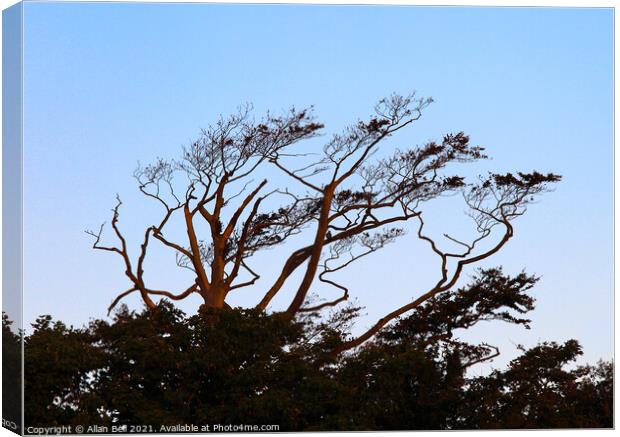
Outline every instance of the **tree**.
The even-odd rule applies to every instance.
[[[467,405],[468,410],[460,419],[463,428],[593,428],[601,426],[612,428],[613,424],[613,364],[609,362],[600,362],[595,366],[579,366],[571,370],[564,367],[573,361],[582,353],[580,344],[574,340],[570,340],[561,345],[554,342],[543,343],[529,350],[523,350],[523,355],[513,360],[505,371],[495,370],[491,375],[472,379],[464,398],[463,407]]]
[[[613,381],[612,362],[569,368],[581,351],[574,339],[563,344],[543,343],[523,352],[504,369],[483,377],[471,377],[466,370],[487,356],[492,346],[470,344],[458,338],[458,333],[484,321],[496,320],[528,326],[525,314],[533,308],[533,300],[529,294],[537,279],[522,274],[512,277],[497,269],[479,271],[470,283],[451,295],[444,291],[388,327],[363,346],[335,361],[330,359],[334,332],[345,332],[353,313],[341,309],[327,322],[311,315],[292,320],[283,313],[267,313],[254,309],[237,309],[221,312],[219,320],[210,320],[199,314],[187,316],[167,301],[161,301],[156,310],[130,311],[122,305],[111,320],[93,320],[88,327],[76,329],[42,316],[33,326],[33,332],[26,337],[26,426],[97,424],[108,426],[133,425],[148,426],[150,432],[164,432],[161,426],[241,423],[251,425],[277,424],[280,431],[321,430],[378,430],[613,427]]]
[[[3,419],[12,425],[2,424],[16,432],[21,432],[21,416],[22,394],[21,383],[23,376],[21,367],[22,361],[22,340],[23,332],[19,329],[12,327],[13,323],[5,312],[2,312],[2,382],[3,403],[2,412]]]
[[[177,301],[197,292],[203,299],[201,315],[228,308],[226,299],[230,292],[244,287],[257,286],[260,275],[251,266],[252,259],[263,250],[282,244],[292,236],[306,231],[311,237],[312,243],[292,251],[274,282],[264,287],[264,295],[254,308],[264,311],[297,271],[301,277],[293,298],[283,315],[292,318],[334,307],[349,299],[349,289],[335,279],[333,275],[403,235],[403,226],[410,221],[417,225],[417,235],[438,258],[438,278],[436,284],[381,318],[366,332],[334,344],[330,354],[336,355],[361,345],[376,335],[391,322],[453,289],[466,268],[490,257],[501,249],[514,234],[513,220],[526,212],[528,205],[561,177],[552,173],[490,174],[474,183],[467,183],[464,177],[447,172],[453,164],[471,162],[486,158],[483,147],[472,146],[465,133],[447,134],[442,140],[395,152],[386,158],[374,159],[374,154],[388,139],[420,118],[423,110],[433,101],[429,98],[418,98],[414,95],[405,96],[393,95],[380,101],[368,121],[360,121],[328,139],[318,157],[302,153],[297,144],[318,136],[324,127],[313,118],[312,108],[298,110],[294,108],[280,116],[268,115],[256,123],[247,107],[203,131],[200,138],[187,147],[179,160],[158,159],[154,164],[138,168],[134,175],[140,191],[163,206],[163,216],[146,229],[137,260],[132,260],[119,224],[121,201],[118,196],[111,223],[118,245],[103,245],[102,240],[104,225],[97,231],[87,231],[95,238],[93,248],[115,253],[121,257],[130,286],[115,298],[109,308],[113,309],[124,296],[138,292],[148,309],[157,309],[156,296]],[[461,192],[478,236],[469,242],[445,234],[447,241],[460,248],[455,251],[442,249],[442,244],[424,232],[423,206],[431,200]],[[175,252],[178,265],[193,271],[194,281],[178,293],[151,287],[144,281],[144,266],[149,246],[154,239]],[[270,187],[267,178],[254,185],[251,178],[265,166],[270,166],[289,178],[298,188]],[[309,293],[317,281],[342,291],[340,298],[314,305],[309,302]],[[167,230],[172,217],[179,215],[183,220],[187,241],[172,241]],[[285,198],[279,209],[262,209],[266,198]],[[197,225],[206,223],[207,235],[200,235]]]
[[[97,416],[98,405],[89,405],[89,394],[93,389],[93,379],[96,379],[96,373],[103,365],[104,352],[94,344],[92,335],[88,331],[67,326],[61,322],[52,322],[51,316],[41,316],[32,325],[33,333],[24,338],[24,420],[30,425],[46,425],[50,426],[87,423],[98,424],[103,420]]]

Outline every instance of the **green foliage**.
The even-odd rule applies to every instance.
[[[93,389],[97,370],[103,365],[105,353],[94,345],[92,333],[87,330],[75,329],[60,322],[52,322],[50,315],[38,318],[33,325],[34,332],[24,338],[24,372],[25,396],[24,400],[25,422],[32,426],[51,426],[67,424],[80,423],[85,419],[94,424],[101,422],[97,415],[97,405],[90,404],[90,394]]]
[[[570,368],[582,350],[574,339],[563,344],[544,343],[524,352],[507,367],[484,377],[469,378],[466,369],[493,356],[494,348],[487,344],[473,345],[459,339],[457,334],[479,322],[497,320],[520,325],[530,323],[522,315],[533,308],[533,299],[527,294],[537,279],[523,273],[511,278],[498,269],[481,270],[469,285],[454,291],[442,293],[394,323],[372,341],[347,355],[335,356],[330,351],[349,336],[348,329],[360,310],[351,306],[322,319],[313,314],[292,320],[282,314],[240,309],[210,310],[190,317],[164,301],[155,309],[132,313],[123,306],[111,320],[95,320],[86,328],[76,329],[42,316],[33,326],[34,332],[25,338],[26,368],[26,425],[65,424],[146,425],[207,424],[278,424],[281,431],[312,430],[483,429],[497,428],[612,427],[612,363]]]
[[[4,419],[15,424],[21,424],[21,419],[22,389],[21,385],[22,377],[21,365],[22,361],[22,352],[21,333],[16,333],[12,327],[12,323],[9,319],[7,314],[3,312],[2,317],[2,386],[3,398],[2,415]]]
[[[277,315],[268,316],[255,310],[220,311],[188,317],[168,304],[162,303],[157,310],[138,314],[120,311],[112,324],[100,321],[90,325],[100,348],[106,351],[107,360],[96,390],[98,399],[111,414],[110,420],[120,424],[228,423],[264,424],[274,417],[288,422],[280,426],[298,430],[301,426],[294,411],[301,400],[294,396],[295,392],[303,393],[310,389],[308,375],[316,376],[312,363],[293,351],[289,352],[302,337],[302,327]]]
[[[472,411],[462,417],[462,426],[472,428],[581,428],[612,427],[613,419],[613,365],[608,362],[600,362],[595,366],[584,366],[569,370],[564,367],[574,361],[582,353],[580,345],[573,339],[562,344],[552,343],[543,343],[523,353],[523,355],[512,361],[505,371],[495,371],[491,375],[471,380],[465,396],[466,403]]]

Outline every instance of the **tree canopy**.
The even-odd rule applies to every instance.
[[[299,147],[304,140],[318,141],[324,125],[316,121],[310,107],[254,120],[248,107],[208,128],[174,160],[159,159],[136,170],[134,176],[141,194],[161,205],[162,215],[146,227],[135,259],[122,229],[120,196],[113,209],[110,226],[115,243],[106,243],[105,224],[91,234],[95,249],[118,255],[130,287],[116,295],[109,308],[111,318],[92,320],[88,326],[76,329],[45,315],[38,319],[24,338],[25,368],[25,420],[27,426],[79,425],[140,425],[155,433],[167,431],[161,426],[218,424],[277,425],[279,431],[324,430],[437,430],[513,428],[608,428],[613,426],[613,364],[602,361],[593,366],[575,364],[582,351],[578,341],[543,342],[522,352],[505,367],[477,377],[469,370],[500,355],[496,345],[466,341],[463,334],[479,323],[506,323],[530,329],[535,300],[530,293],[540,279],[524,271],[512,273],[486,264],[514,236],[516,219],[561,177],[553,173],[530,172],[490,173],[470,182],[455,166],[486,159],[485,149],[471,144],[464,132],[448,133],[439,141],[377,153],[387,140],[419,119],[432,99],[393,95],[380,101],[370,119],[352,124],[310,153]],[[361,258],[373,255],[411,230],[437,264],[435,281],[424,289],[406,276],[398,289],[387,290],[395,307],[364,331],[359,326],[361,307],[349,300],[356,293],[343,283],[339,274]],[[468,240],[445,233],[440,239],[428,232],[426,209],[430,201],[459,194],[472,221],[473,238]],[[149,251],[155,243],[174,252],[177,266],[191,272],[192,281],[176,291],[159,289],[144,278]],[[295,235],[305,235],[306,243],[292,249],[282,261],[275,279],[264,284],[254,262],[267,248],[296,243]],[[260,288],[262,298],[247,308],[232,308],[227,301],[231,292],[248,287]],[[196,293],[203,301],[193,314],[184,313],[174,303]],[[311,300],[319,284],[340,291],[336,299]],[[16,349],[21,343],[3,318],[4,347]],[[130,310],[121,300],[134,293],[140,296],[145,308]],[[274,307],[272,300],[285,289],[293,296],[285,308]],[[266,168],[279,172],[281,179],[253,181]],[[174,238],[173,226],[180,226],[182,239]]]
[[[582,350],[576,341],[542,343],[524,352],[502,370],[496,370],[486,376],[470,376],[466,370],[498,352],[489,344],[469,344],[456,334],[480,321],[497,320],[524,325],[530,322],[521,316],[532,308],[533,299],[527,294],[534,279],[521,275],[510,277],[498,270],[484,271],[455,295],[441,294],[396,322],[371,341],[343,357],[336,358],[329,352],[346,337],[357,310],[350,308],[335,312],[328,321],[310,317],[294,321],[280,313],[270,314],[254,309],[212,310],[221,313],[216,322],[199,314],[187,316],[166,301],[159,302],[157,310],[130,311],[122,305],[111,320],[93,320],[88,327],[77,329],[43,316],[33,325],[34,331],[25,338],[25,426],[82,425],[150,425],[152,431],[161,432],[162,426],[220,424],[277,425],[279,431],[321,430],[370,430],[612,427],[613,423],[613,376],[611,362],[601,362],[594,366],[574,366]],[[520,316],[509,315],[515,309]]]
[[[318,152],[305,153],[299,143],[318,137],[324,126],[316,121],[311,108],[300,110],[293,108],[279,116],[268,114],[257,122],[247,106],[228,118],[221,118],[182,151],[180,159],[159,159],[153,164],[139,167],[134,174],[139,191],[162,206],[162,217],[146,228],[137,259],[132,259],[120,223],[121,197],[113,209],[111,225],[117,244],[108,246],[102,242],[104,225],[97,231],[87,231],[94,239],[93,248],[114,253],[120,256],[130,286],[113,300],[110,311],[128,294],[139,293],[146,307],[155,310],[157,298],[180,300],[196,293],[203,298],[202,309],[230,308],[226,300],[231,292],[247,287],[260,287],[265,294],[253,307],[258,310],[267,310],[274,297],[284,289],[295,291],[287,309],[270,308],[294,318],[307,313],[316,313],[345,304],[350,298],[350,289],[340,281],[338,274],[356,261],[374,253],[405,234],[404,226],[412,223],[420,240],[428,244],[430,255],[437,258],[436,284],[418,292],[418,297],[408,302],[401,300],[398,295],[410,290],[392,290],[396,307],[364,332],[341,343],[331,353],[336,355],[359,346],[374,336],[391,322],[457,285],[465,269],[487,259],[500,250],[514,235],[513,220],[525,213],[529,204],[562,178],[554,173],[491,173],[472,182],[453,172],[454,163],[471,163],[486,158],[483,147],[473,145],[463,132],[446,134],[441,140],[396,150],[375,159],[376,153],[386,140],[414,123],[433,99],[393,95],[379,101],[368,120],[355,123],[327,139]],[[424,207],[433,199],[461,193],[477,237],[469,241],[445,234],[442,242],[425,232]],[[154,239],[174,252],[178,266],[192,272],[193,281],[180,292],[162,290],[147,283],[144,274],[148,250]],[[264,285],[252,263],[264,250],[285,243],[291,236],[304,233],[310,243],[291,250],[274,281]],[[318,284],[338,290],[342,294],[335,299],[312,303],[309,297]],[[290,180],[284,187],[266,179],[256,183],[253,179],[265,165]],[[173,216],[181,219],[186,239],[173,242],[168,232]],[[280,198],[281,206],[274,209],[263,209],[266,198]],[[416,287],[411,278],[403,278],[403,287]]]

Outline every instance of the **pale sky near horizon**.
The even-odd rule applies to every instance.
[[[124,201],[120,222],[135,253],[144,229],[158,212],[157,205],[139,196],[132,176],[137,161],[148,162],[159,156],[172,158],[219,114],[228,114],[245,101],[254,103],[257,116],[268,110],[313,105],[328,134],[369,115],[375,101],[392,92],[407,93],[414,90],[435,100],[415,125],[389,143],[387,148],[411,146],[452,132],[465,131],[476,144],[484,145],[492,159],[463,169],[468,176],[489,171],[551,171],[563,175],[563,181],[515,223],[515,238],[484,266],[501,265],[513,275],[524,269],[542,277],[534,292],[537,302],[531,331],[498,323],[478,325],[470,335],[500,346],[504,354],[495,366],[516,355],[516,344],[533,345],[540,341],[576,338],[584,345],[585,362],[613,356],[613,13],[611,9],[418,7],[279,5],[117,4],[26,3],[24,14],[24,174],[25,323],[43,314],[80,326],[93,317],[105,317],[107,306],[117,293],[129,287],[119,259],[110,253],[93,251],[84,230],[108,221],[117,191]],[[367,325],[422,291],[437,275],[437,266],[429,250],[410,234],[373,257],[367,258],[342,277],[367,313],[360,326]],[[174,266],[174,258],[168,251],[155,252],[147,267],[147,277],[156,288],[183,289],[188,277]],[[428,212],[438,237],[446,229],[466,235],[472,227],[458,202]],[[258,264],[267,270],[277,268],[286,252],[277,250],[260,255]],[[255,304],[264,290],[260,287],[234,295],[231,304]],[[179,305],[191,313],[199,303],[195,298]],[[293,184],[275,173],[269,184]],[[138,299],[127,299],[130,308],[140,308]],[[286,294],[273,307],[286,303]]]

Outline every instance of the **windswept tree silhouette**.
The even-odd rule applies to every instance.
[[[263,286],[264,295],[254,308],[265,311],[274,297],[286,287],[296,292],[282,315],[291,318],[337,306],[350,298],[350,290],[333,276],[358,260],[374,253],[404,234],[403,226],[410,221],[416,225],[418,238],[426,243],[438,262],[437,282],[412,301],[402,303],[361,334],[335,344],[331,352],[335,355],[363,344],[400,316],[456,294],[454,288],[466,268],[487,259],[504,247],[514,234],[513,220],[526,212],[528,205],[561,177],[552,173],[490,174],[473,182],[449,171],[454,163],[469,163],[486,158],[483,147],[470,145],[469,137],[462,132],[444,135],[443,140],[397,151],[385,158],[375,158],[375,153],[389,138],[413,124],[433,100],[411,96],[392,95],[379,101],[370,120],[357,122],[331,137],[324,145],[319,156],[304,153],[298,143],[318,137],[324,126],[316,121],[310,108],[299,110],[293,108],[278,117],[269,113],[259,121],[253,120],[249,106],[202,131],[200,138],[187,147],[178,160],[159,159],[153,164],[137,168],[135,176],[140,192],[162,205],[163,215],[145,230],[137,259],[132,259],[119,223],[121,200],[118,196],[110,224],[118,244],[106,246],[102,241],[103,225],[96,231],[87,231],[94,239],[93,248],[120,255],[130,286],[112,301],[110,311],[128,294],[139,293],[148,309],[157,309],[156,298],[181,300],[197,292],[203,299],[202,313],[227,308],[226,298],[231,292],[244,287]],[[461,192],[477,236],[468,242],[444,233],[447,242],[461,250],[449,251],[442,249],[443,244],[425,233],[424,206],[432,199]],[[144,280],[144,266],[149,247],[155,241],[175,251],[178,266],[193,271],[194,281],[179,292],[154,288]],[[297,248],[284,260],[275,281],[265,285],[259,283],[260,274],[252,266],[252,262],[263,250],[282,244],[301,232],[308,233],[311,244]],[[341,290],[340,298],[316,304],[309,303],[309,293],[318,281]],[[254,184],[253,179],[266,166],[290,179],[290,187],[275,186],[266,179]],[[184,222],[185,241],[174,241],[167,229],[176,215]],[[263,207],[267,198],[282,198],[281,207],[271,210]],[[299,282],[291,285],[293,273],[300,276]]]

